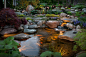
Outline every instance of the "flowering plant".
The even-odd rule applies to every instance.
[[[79,17],[79,19],[75,21],[73,21],[74,25],[80,25],[82,28],[86,28],[86,17]]]

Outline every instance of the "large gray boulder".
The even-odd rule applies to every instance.
[[[30,36],[23,33],[21,33],[12,37],[16,38],[14,39],[23,39],[30,38]]]
[[[5,28],[7,29],[3,29],[0,33],[1,35],[13,33],[18,31],[17,30],[13,28]]]
[[[34,33],[38,30],[35,29],[24,29],[24,33]]]
[[[76,37],[76,34],[72,33],[75,31],[71,30],[73,31],[67,31],[62,35],[58,36],[59,39],[63,39],[71,41],[75,41],[73,39],[75,35]]]
[[[31,29],[35,28],[38,28],[38,26],[36,25],[29,25],[28,29],[29,28],[33,28]]]

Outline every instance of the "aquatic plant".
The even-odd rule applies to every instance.
[[[21,57],[20,54],[20,53],[18,49],[19,44],[18,43],[14,41],[14,37],[11,36],[7,38],[2,41],[0,41],[0,57]]]
[[[86,29],[81,29],[81,31],[79,31],[73,39],[75,41],[76,45],[74,45],[73,50],[76,51],[77,51],[78,46],[79,47],[83,50],[86,50]]]
[[[21,23],[21,19],[18,18],[15,13],[13,9],[7,8],[3,8],[0,12],[0,26],[3,27],[6,25],[13,25],[14,27],[14,28],[18,29],[18,28],[22,22]],[[24,22],[25,20],[24,25],[25,23],[26,22],[27,24],[26,20],[24,18]]]
[[[47,51],[43,52],[40,56],[41,57],[48,57],[46,56],[51,57],[53,57],[51,56],[56,57],[62,57],[61,54],[62,53],[56,52]]]

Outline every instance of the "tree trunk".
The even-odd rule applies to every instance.
[[[0,9],[4,8],[3,0],[1,0],[0,5]]]

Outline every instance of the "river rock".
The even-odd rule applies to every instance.
[[[82,11],[86,13],[86,8],[83,8]]]
[[[76,29],[81,29],[80,25],[78,25],[77,24]]]
[[[30,38],[30,36],[23,33],[21,33],[12,37],[16,38],[14,39],[23,39]]]
[[[42,20],[41,22],[40,20],[37,24],[38,26],[42,26],[43,24]]]
[[[67,23],[66,26],[71,29],[75,28],[74,27],[74,25],[70,23]]]
[[[13,28],[5,28],[7,29],[3,29],[0,33],[1,35],[13,33],[18,31],[17,30]]]
[[[18,26],[18,30],[23,30],[24,29],[23,26],[25,25],[21,24],[19,28]]]
[[[28,25],[24,25],[24,29],[27,29],[28,27]]]
[[[63,35],[59,36],[58,37],[58,38],[67,40],[71,41],[75,41],[73,40],[74,36],[75,36],[77,35],[72,33],[75,31],[72,30],[70,31],[66,31]]]
[[[38,28],[38,26],[36,25],[29,25],[28,29],[29,28]]]
[[[62,17],[66,17],[68,15],[65,13],[61,13],[60,16]]]
[[[46,25],[51,28],[56,28],[59,24],[60,26],[60,21],[47,21]]]
[[[71,41],[75,41],[73,39],[67,36],[61,36],[63,35],[57,37],[60,39],[68,40]]]
[[[24,33],[34,33],[38,30],[35,29],[24,29]]]
[[[23,13],[19,12],[15,12],[16,15],[23,15]]]
[[[29,27],[30,23],[31,22],[27,22],[26,26],[27,24]]]
[[[34,7],[32,5],[28,5],[26,8],[26,10],[29,14],[33,9],[34,11]]]

